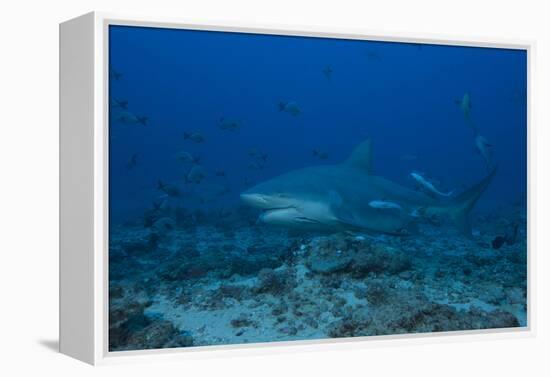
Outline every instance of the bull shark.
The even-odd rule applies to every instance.
[[[454,198],[433,198],[423,193],[406,188],[373,173],[372,164],[372,150],[370,140],[366,140],[355,149],[347,160],[339,164],[312,166],[289,172],[254,186],[240,195],[242,201],[246,204],[261,210],[259,221],[267,224],[308,231],[335,232],[347,231],[401,235],[411,234],[416,222],[423,218],[431,220],[434,216],[449,218],[464,235],[471,237],[471,230],[468,219],[469,213],[490,183],[496,172],[496,167],[481,181]],[[374,200],[394,203],[403,209],[399,211],[381,206],[371,206]]]

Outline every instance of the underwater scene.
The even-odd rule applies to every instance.
[[[525,50],[423,44],[127,26],[109,26],[109,351],[118,351],[455,331],[527,327],[527,54]]]

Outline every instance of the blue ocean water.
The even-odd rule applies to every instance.
[[[109,27],[109,172],[111,325],[110,344],[113,350],[201,345],[516,326],[526,326],[527,53],[523,50],[199,31],[123,26]],[[415,170],[441,191],[463,191],[481,180],[496,165],[496,175],[471,212],[474,239],[455,234],[435,220],[418,234],[407,237],[339,232],[319,234],[270,227],[257,221],[259,211],[242,205],[239,194],[259,183],[295,169],[342,162],[364,139],[372,140],[373,172],[405,187],[418,190],[409,174]],[[418,321],[409,317],[416,306],[431,314]],[[484,158],[475,141],[481,134],[489,155]],[[387,323],[387,312],[392,310],[400,316]],[[395,302],[410,304],[397,311]],[[269,307],[257,310],[261,302]]]

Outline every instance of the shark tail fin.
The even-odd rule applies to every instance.
[[[468,218],[469,213],[476,203],[483,192],[484,192],[491,182],[497,170],[496,165],[489,174],[482,180],[453,199],[450,209],[450,216],[455,225],[461,233],[468,237],[472,237],[470,224]]]

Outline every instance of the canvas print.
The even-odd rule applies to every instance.
[[[109,26],[109,78],[109,351],[205,346],[523,327],[527,326],[527,58],[526,50],[455,46],[127,26]]]

